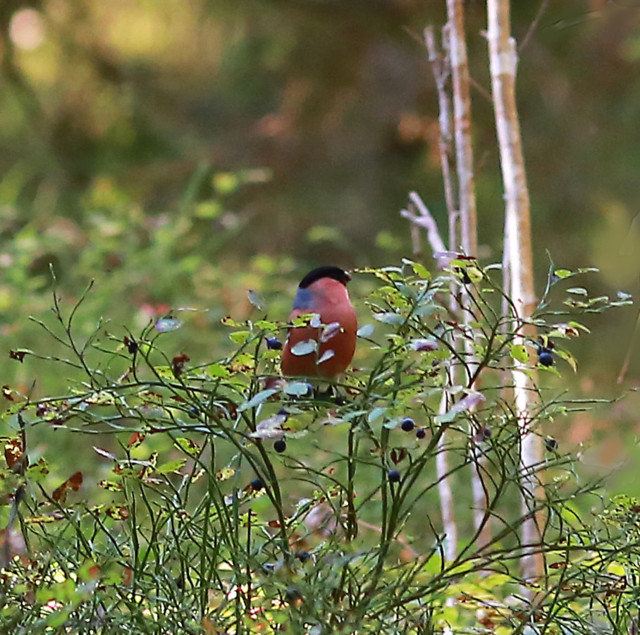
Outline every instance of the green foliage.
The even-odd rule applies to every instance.
[[[54,288],[53,315],[39,321],[61,353],[54,356],[45,350],[13,350],[14,365],[21,361],[35,374],[44,360],[57,366],[66,387],[39,397],[5,386],[6,406],[0,420],[6,463],[2,470],[4,549],[0,622],[5,632],[210,633],[270,632],[283,628],[295,633],[436,633],[440,632],[563,633],[619,632],[632,616],[640,544],[634,527],[637,503],[624,499],[603,508],[594,485],[581,484],[573,469],[573,459],[550,444],[543,462],[531,468],[545,483],[545,498],[537,502],[544,522],[541,544],[522,545],[520,434],[511,388],[511,371],[531,372],[538,347],[552,348],[558,358],[552,367],[537,366],[549,391],[536,385],[537,403],[530,413],[532,433],[543,435],[546,421],[587,405],[557,396],[561,362],[574,360],[559,344],[583,334],[577,315],[630,301],[593,301],[565,287],[568,301],[556,309],[546,293],[534,318],[542,339],[519,344],[516,340],[524,325],[494,281],[494,266],[482,270],[474,260],[453,260],[451,272],[434,277],[420,264],[405,260],[401,266],[359,270],[360,287],[369,286],[359,346],[358,369],[328,388],[297,378],[279,378],[279,353],[265,342],[287,326],[265,316],[222,320],[233,347],[212,361],[203,349],[185,354],[180,344],[191,323],[164,315],[136,329],[99,322],[91,333],[75,326],[93,296],[89,290],[66,310]],[[444,530],[438,509],[436,459],[446,450],[461,535],[456,560],[444,560]],[[470,529],[467,494],[470,469],[480,456],[492,538],[488,544],[479,544],[480,531]],[[518,574],[519,558],[531,549],[544,553],[548,568],[542,581],[523,581]],[[78,461],[64,464],[39,442],[53,433],[75,447]],[[456,323],[448,309],[451,293],[470,302],[471,324]],[[577,502],[592,501],[598,516],[584,519]],[[548,290],[562,288],[564,277],[551,269]],[[272,441],[286,439],[285,450],[276,452]],[[401,426],[409,416],[416,427]]]

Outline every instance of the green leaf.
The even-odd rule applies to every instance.
[[[236,344],[242,345],[247,342],[251,335],[251,331],[237,331],[229,335],[229,339]]]
[[[291,396],[303,396],[309,393],[312,387],[308,382],[300,381],[293,381],[295,382],[290,382],[285,386],[284,391],[287,394]]]
[[[577,295],[585,296],[585,297],[589,295],[586,289],[582,287],[572,287],[572,288],[565,289],[567,293],[571,293]]]
[[[366,338],[370,337],[373,333],[375,328],[373,324],[368,323],[360,327],[357,332],[357,336],[362,338]]]
[[[206,371],[212,378],[224,378],[229,376],[229,371],[227,367],[219,363],[214,363],[207,366]]]
[[[182,468],[186,464],[187,460],[186,458],[180,458],[165,463],[157,467],[155,470],[157,473],[164,474],[175,472]]]
[[[556,355],[566,361],[570,365],[574,372],[577,372],[577,362],[573,355],[568,352],[564,350],[560,350],[556,349],[555,351]]]
[[[183,437],[179,437],[175,439],[174,444],[180,449],[186,453],[192,456],[197,456],[200,452],[201,448],[196,442],[190,439]]]
[[[403,316],[394,312],[382,312],[380,313],[374,313],[373,318],[380,322],[387,324],[394,325],[399,325],[403,324],[405,320]]]
[[[520,344],[515,344],[510,346],[510,354],[512,358],[524,364],[529,362],[529,355],[527,350],[525,346]]]
[[[367,422],[370,424],[381,417],[386,413],[388,409],[385,405],[381,407],[376,407],[372,409],[369,413],[367,417]]]
[[[410,262],[411,266],[416,275],[425,280],[431,280],[431,275],[427,268],[422,265],[422,264],[414,262]]]
[[[570,270],[564,269],[559,269],[554,271],[554,274],[557,278],[562,279],[567,278],[573,275],[573,274]]]

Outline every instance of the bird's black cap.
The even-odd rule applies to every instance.
[[[300,281],[299,288],[304,289],[308,287],[313,283],[323,278],[330,278],[336,280],[346,286],[346,284],[352,279],[349,273],[338,267],[332,266],[324,266],[313,269]]]

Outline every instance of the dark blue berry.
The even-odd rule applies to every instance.
[[[277,415],[285,416],[288,416],[289,412],[283,407],[282,407],[278,410]]]
[[[281,453],[285,451],[287,447],[286,442],[284,439],[279,439],[274,442],[274,450],[279,453]]]
[[[295,553],[295,557],[299,559],[302,563],[308,560],[311,556],[311,554],[307,551],[299,551]]]
[[[426,436],[426,432],[424,429],[420,428],[416,431],[416,437],[419,439],[424,439]]]
[[[251,481],[251,486],[254,491],[259,491],[264,488],[264,483],[261,478],[256,478]]]
[[[545,439],[545,445],[547,450],[551,452],[556,451],[558,447],[558,441],[550,437],[549,437]]]
[[[388,471],[388,478],[390,482],[395,483],[399,482],[401,478],[400,472],[396,469],[392,469]]]
[[[282,343],[275,337],[267,337],[266,340],[266,344],[268,349],[271,350],[281,350],[283,347]]]
[[[188,410],[189,417],[193,419],[194,419],[198,418],[199,414],[199,409],[195,406],[190,406]]]
[[[401,425],[401,429],[406,432],[411,432],[415,427],[415,423],[413,419],[409,418],[405,418],[402,422]]]
[[[542,366],[549,367],[553,365],[553,358],[552,354],[550,350],[546,348],[541,348],[538,353],[538,361]]]

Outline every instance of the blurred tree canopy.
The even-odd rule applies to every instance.
[[[218,0],[154,1],[5,0],[0,7],[0,191],[3,275],[0,309],[30,309],[22,292],[48,285],[48,263],[53,262],[61,280],[73,280],[75,292],[91,277],[107,275],[111,300],[124,300],[135,310],[146,304],[186,301],[194,294],[216,295],[249,255],[273,258],[266,270],[259,264],[252,278],[292,272],[295,264],[281,265],[280,256],[351,265],[385,262],[410,252],[406,223],[397,215],[409,189],[418,189],[443,224],[445,214],[437,151],[437,99],[422,40],[424,25],[444,23],[444,2],[411,0]],[[633,289],[640,261],[629,229],[633,220],[639,157],[640,9],[635,1],[569,0],[562,2],[514,2],[514,32],[520,43],[519,99],[533,204],[536,256],[541,287],[546,268],[545,248],[563,266],[599,265],[603,289]],[[482,258],[500,259],[502,227],[502,191],[491,109],[486,54],[484,2],[469,0],[467,20],[472,75]],[[594,358],[607,358],[606,376],[612,376],[626,346],[614,333],[631,331],[632,315],[621,313],[620,322],[604,322]]]

